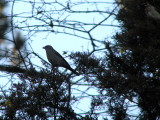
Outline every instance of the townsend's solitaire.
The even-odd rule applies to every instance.
[[[70,67],[70,66],[64,58],[54,49],[53,48],[52,46],[48,45],[47,45],[43,47],[46,51],[46,53],[48,60],[52,65],[52,67],[63,67],[68,69],[74,73],[78,75],[78,73]]]

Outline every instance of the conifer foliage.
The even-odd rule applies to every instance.
[[[118,4],[123,4],[123,8],[120,9],[117,18],[121,25],[121,32],[117,33],[114,37],[115,41],[113,45],[106,43],[106,47],[110,53],[107,54],[109,69],[109,73],[105,77],[105,81],[101,80],[103,84],[101,84],[108,92],[112,91],[111,97],[113,102],[115,106],[112,109],[112,115],[114,114],[117,116],[127,118],[126,114],[126,107],[121,105],[126,98],[130,101],[135,103],[140,108],[141,114],[136,118],[143,120],[149,119],[156,120],[160,115],[160,92],[159,94],[160,86],[160,61],[159,63],[160,57],[160,34],[159,36],[160,31],[159,26],[160,28],[160,20],[152,18],[146,13],[146,9],[148,4],[152,5],[159,14],[160,12],[160,0],[133,0],[131,1],[123,0]],[[119,103],[120,101],[120,105],[117,104],[117,99]],[[148,12],[152,13],[152,11],[147,11]]]

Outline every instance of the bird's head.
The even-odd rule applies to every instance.
[[[44,49],[53,49],[52,46],[48,45],[47,45],[42,48]]]

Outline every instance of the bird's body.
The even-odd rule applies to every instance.
[[[74,73],[78,75],[78,73],[74,70],[73,70],[65,59],[54,49],[53,48],[53,47],[49,45],[45,45],[47,46],[43,47],[46,51],[46,53],[48,60],[52,65],[52,67],[63,67],[68,69]]]

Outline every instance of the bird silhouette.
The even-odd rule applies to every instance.
[[[49,45],[47,45],[42,48],[46,50],[46,53],[48,60],[52,65],[52,67],[63,67],[67,69],[68,69],[74,73],[74,74],[79,75],[75,70],[71,68],[71,67],[65,59],[51,46]]]

